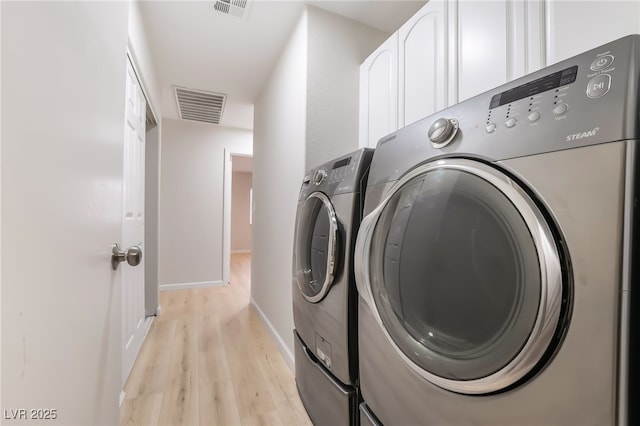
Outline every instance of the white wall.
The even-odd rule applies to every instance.
[[[2,244],[0,243],[0,332],[1,334],[3,320],[2,309]],[[0,136],[0,189],[2,187],[2,141],[2,137]],[[2,241],[2,198],[0,195],[0,242]],[[0,377],[3,377],[2,369],[2,340],[0,337]],[[0,55],[0,95],[2,92],[2,55]],[[2,21],[2,8],[0,4],[0,33],[1,35]],[[0,382],[0,405],[2,405],[2,385]],[[0,113],[0,135],[2,134],[2,118]],[[0,46],[0,51],[2,50]]]
[[[297,197],[306,168],[320,163],[358,148],[359,65],[387,35],[352,21],[310,6],[305,10],[256,103],[254,118],[254,176],[253,185],[255,210],[253,229],[252,301],[274,335],[291,366],[293,362],[292,253]]]
[[[157,119],[160,120],[162,114],[161,107],[161,90],[158,79],[155,72],[155,66],[151,50],[150,49],[143,21],[140,10],[140,2],[136,0],[131,0],[129,8],[129,21],[128,28],[129,49],[134,58],[136,69],[139,74],[144,91],[149,101]]]
[[[231,251],[251,251],[251,232],[252,226],[250,223],[250,193],[252,186],[252,173],[242,172],[232,172],[231,209]]]
[[[253,141],[251,131],[227,128],[189,121],[163,119],[160,194],[159,281],[161,290],[167,285],[189,285],[195,283],[220,284],[222,280],[223,182],[224,149],[227,148],[234,153],[251,154]]]
[[[358,149],[359,97],[359,65],[390,35],[339,15],[314,7],[308,7],[308,49],[307,114],[306,157],[306,170]]]
[[[145,290],[145,312],[147,316],[155,315],[159,304],[158,281],[159,266],[158,262],[159,250],[159,212],[161,133],[160,125],[146,131],[145,150],[145,231],[144,244]]]
[[[255,212],[253,218],[252,265],[252,301],[270,325],[281,348],[291,363],[293,359],[293,317],[291,292],[292,286],[292,255],[293,235],[298,191],[304,172],[306,119],[307,59],[307,16],[304,12],[277,62],[255,105],[254,114],[254,150],[253,191]]]

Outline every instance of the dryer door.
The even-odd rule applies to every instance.
[[[323,299],[328,292],[333,281],[337,259],[338,227],[335,211],[328,197],[320,192],[311,193],[299,208],[295,233],[295,245],[294,268],[296,281],[302,294],[309,302],[316,303]]]
[[[369,305],[392,346],[414,371],[438,386],[458,393],[479,394],[500,391],[523,379],[547,354],[561,322],[564,291],[559,256],[552,232],[543,215],[529,195],[507,176],[496,169],[476,161],[454,159],[429,163],[410,172],[393,187],[380,206],[363,220],[356,246],[356,272],[359,292]]]

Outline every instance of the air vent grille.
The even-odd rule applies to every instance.
[[[233,16],[240,18],[244,18],[248,10],[249,0],[214,0],[214,10],[221,13]]]
[[[220,120],[222,116],[226,98],[225,94],[175,87],[175,94],[179,112],[181,118],[185,120],[199,121],[214,124],[220,124]]]

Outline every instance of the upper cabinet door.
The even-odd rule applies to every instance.
[[[398,129],[397,113],[398,105],[398,77],[397,73],[398,59],[398,33],[396,32],[363,62],[360,68],[360,122],[359,143],[360,147],[368,147],[375,148],[379,139]]]
[[[582,1],[578,2],[552,1],[547,1],[548,32],[549,36],[547,42],[547,63],[552,64],[568,58],[572,56],[630,34],[640,33],[640,1],[602,1]]]
[[[544,37],[544,2],[536,0],[524,2],[517,0],[479,1],[461,0],[458,4],[458,35],[459,39],[458,52],[459,102],[467,99],[545,66]]]
[[[447,103],[448,74],[447,53],[448,42],[447,37],[447,18],[446,14],[447,6],[443,0],[431,0],[399,29],[399,67],[398,76],[399,88],[398,92],[399,98],[398,118],[400,128],[446,107]]]

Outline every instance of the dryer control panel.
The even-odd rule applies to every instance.
[[[631,35],[588,51],[520,78],[457,104],[416,122],[380,140],[377,147],[373,166],[376,174],[370,177],[369,184],[395,181],[404,170],[408,170],[418,164],[438,157],[465,156],[483,158],[490,161],[496,161],[622,140],[635,140],[640,138],[640,128],[638,124],[640,91],[640,35]]]

